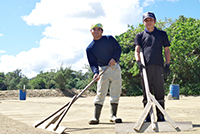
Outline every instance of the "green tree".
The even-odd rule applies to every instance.
[[[54,79],[55,73],[56,75],[55,69],[51,69],[50,72],[45,72],[43,75],[45,86],[46,89],[51,89],[56,88],[56,83]]]
[[[35,89],[45,89],[46,87],[45,88],[44,76],[43,78],[44,74],[43,71],[40,71],[40,75],[39,73],[35,78],[32,78],[30,82],[32,88]]]
[[[180,92],[181,94],[190,95],[199,95],[200,93],[200,57],[200,41],[199,43],[200,37],[200,20],[192,18],[187,18],[183,16],[179,16],[179,20],[178,18],[167,30],[168,35],[171,42],[171,48],[170,46],[171,54],[171,58],[172,64],[170,68],[171,68],[171,72],[170,79],[167,80],[169,84],[172,79],[173,75],[177,74],[176,75],[175,82],[176,83],[180,85]]]
[[[87,72],[83,74],[81,71],[77,72],[78,76],[77,74],[76,80],[77,78],[76,85],[76,89],[84,89],[93,79],[93,74],[92,70],[91,70],[89,65],[87,65],[89,64],[85,65],[84,69],[87,69]],[[92,91],[96,91],[96,83],[93,84],[93,86],[92,84],[88,90]]]
[[[4,83],[5,76],[3,72],[0,72],[0,90],[6,90],[7,88],[5,84]]]
[[[23,89],[24,88],[24,84],[26,89],[31,89],[30,83],[28,78],[25,76],[23,76],[20,80],[20,81],[17,85],[17,89]]]
[[[4,82],[7,87],[7,90],[16,90],[17,89],[17,85],[20,81],[21,77],[22,79],[22,74],[20,69],[16,69],[16,70],[12,72],[8,72],[5,77]]]
[[[55,79],[56,84],[58,88],[63,90],[66,89],[73,89],[71,88],[75,87],[74,79],[75,77],[75,71],[71,70],[71,67],[69,67],[63,68],[62,65],[55,75],[54,79]]]

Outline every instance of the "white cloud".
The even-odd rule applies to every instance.
[[[143,7],[146,7],[152,4],[154,4],[154,0],[145,0],[142,4]]]
[[[4,50],[0,50],[0,53],[6,53],[6,51]]]
[[[2,36],[4,35],[0,33],[0,36]]]
[[[73,70],[83,70],[84,64],[88,64],[85,52],[86,48],[92,40],[92,37],[89,31],[90,27],[93,22],[99,22],[103,24],[104,28],[104,34],[109,34],[114,36],[122,33],[127,30],[127,24],[136,25],[141,21],[141,17],[143,13],[143,9],[139,5],[139,0],[128,0],[124,1],[118,0],[113,1],[103,0],[75,0],[71,1],[65,0],[41,0],[41,2],[36,4],[35,9],[28,15],[22,17],[23,20],[27,22],[28,25],[47,25],[43,33],[44,37],[38,42],[39,46],[38,48],[33,48],[25,53],[25,51],[20,53],[16,56],[4,55],[0,57],[0,71],[6,72],[16,70],[17,68],[22,69],[22,73],[30,78],[36,76],[41,70],[46,71],[51,69],[55,69],[59,68],[62,63],[65,67],[71,65]]]

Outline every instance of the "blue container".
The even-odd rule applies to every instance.
[[[19,99],[22,100],[26,100],[26,90],[19,90]]]
[[[170,85],[170,94],[171,94],[173,99],[179,99],[179,85],[177,84],[175,85]]]

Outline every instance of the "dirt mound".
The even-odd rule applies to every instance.
[[[26,97],[62,97],[66,96],[68,97],[72,97],[76,94],[80,93],[83,90],[78,90],[74,89],[68,90],[52,89],[36,89],[32,90],[26,90]],[[0,99],[15,99],[19,98],[19,90],[8,90],[4,91],[0,91]],[[89,91],[85,91],[85,93],[81,96],[90,96],[96,94],[94,93]]]

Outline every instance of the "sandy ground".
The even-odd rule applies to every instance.
[[[53,133],[49,131],[33,127],[32,125],[37,121],[39,121],[43,119],[55,111],[73,98],[69,97],[36,97],[32,98],[27,96],[27,99],[22,101],[17,99],[0,99],[0,133],[3,134],[49,134]],[[64,126],[68,128],[64,132],[64,134],[112,134],[116,133],[115,130],[115,124],[109,122],[110,110],[109,101],[109,97],[106,97],[105,103],[102,112],[100,120],[100,124],[96,125],[89,125],[88,122],[93,116],[93,102],[94,96],[87,97],[82,97],[77,100],[72,106],[59,126]],[[187,121],[191,121],[193,126],[193,131],[185,132],[173,132],[173,134],[179,133],[184,134],[200,134],[200,96],[196,97],[191,96],[187,97],[183,96],[178,100],[166,100],[166,111],[171,118],[176,122]],[[142,97],[140,96],[138,97],[121,97],[119,106],[118,117],[121,117],[124,123],[131,122],[137,122],[143,110],[142,102]],[[169,133],[171,134],[172,132],[165,133],[167,134]]]

